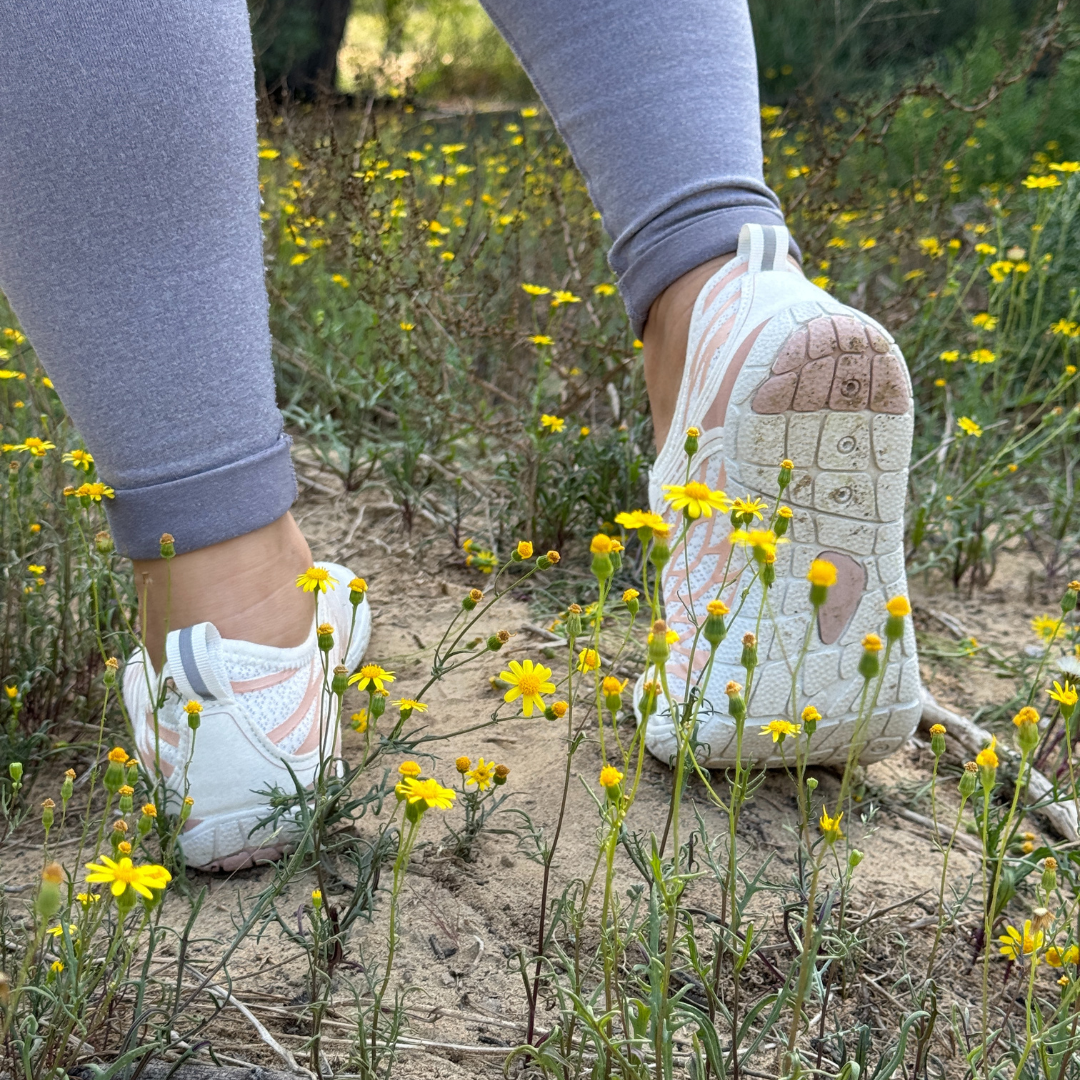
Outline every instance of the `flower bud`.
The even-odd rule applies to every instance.
[[[67,802],[69,801],[73,793],[73,785],[76,774],[74,770],[69,769],[65,772],[61,787],[61,794],[62,804],[66,807]]]
[[[622,598],[623,602],[632,616],[636,616],[640,608],[639,593],[637,589],[629,588],[624,591]]]
[[[581,616],[582,610],[580,606],[575,603],[569,606],[566,622],[568,634],[571,641],[577,638],[581,634],[582,630]]]
[[[103,676],[103,682],[104,686],[111,688],[115,686],[118,669],[118,660],[114,657],[108,657],[105,662],[105,668]]]
[[[647,659],[650,666],[662,667],[666,662],[670,654],[670,648],[667,641],[667,625],[664,620],[658,619],[653,623],[652,630],[648,637],[647,652]]]
[[[875,634],[867,634],[863,640],[863,654],[859,661],[858,670],[864,679],[868,681],[876,677],[880,671],[880,663],[878,654],[882,648],[881,639]]]
[[[1053,922],[1053,917],[1050,911],[1046,908],[1041,906],[1033,909],[1032,914],[1032,929],[1035,934],[1044,933],[1049,930]]]
[[[1067,614],[1073,611],[1077,607],[1078,595],[1080,595],[1080,580],[1075,580],[1070,582],[1060,601],[1060,606],[1063,614]]]
[[[500,764],[496,766],[492,779],[493,783],[497,786],[501,786],[505,784],[507,780],[510,771],[509,767],[503,764]]]
[[[730,610],[726,604],[720,599],[714,599],[707,604],[707,615],[702,632],[704,638],[714,650],[725,639],[727,630],[724,617]]]
[[[804,732],[807,738],[811,737],[816,731],[817,724],[822,718],[820,713],[816,707],[809,705],[802,710],[801,719]]]
[[[189,796],[184,798],[181,808],[179,816],[181,824],[185,823],[190,816],[194,802],[193,798]]]
[[[47,922],[58,912],[61,903],[60,886],[63,880],[63,870],[59,863],[51,862],[44,867],[41,876],[41,883],[35,902],[35,913],[40,921]]]
[[[559,563],[561,558],[559,552],[554,550],[550,550],[537,558],[537,565],[540,570],[545,570]]]
[[[931,750],[935,758],[939,758],[944,754],[946,747],[945,737],[946,733],[946,729],[941,724],[935,724],[930,728],[931,742]]]
[[[483,598],[483,591],[473,588],[470,593],[462,599],[462,608],[467,611],[474,610]]]
[[[137,831],[140,838],[144,837],[152,830],[156,817],[156,807],[152,804],[146,804],[142,809],[143,811],[139,819],[137,826]],[[148,806],[153,813],[147,813]]]
[[[1056,889],[1057,881],[1057,862],[1054,857],[1048,856],[1044,861],[1041,882],[1041,886],[1044,892],[1048,894]]]
[[[322,623],[317,628],[317,644],[320,651],[327,653],[333,648],[334,638],[334,626],[329,623]]]
[[[370,715],[372,720],[376,720],[384,714],[386,703],[386,695],[376,691],[371,693],[370,708]]]
[[[161,535],[159,545],[160,554],[161,558],[167,560],[171,559],[176,555],[174,537],[170,534],[166,532]]]
[[[649,560],[659,573],[670,559],[670,550],[668,543],[667,530],[662,534],[657,530],[653,530],[653,543],[650,551]]]
[[[50,798],[46,798],[42,803],[42,825],[46,832],[50,830],[54,821],[54,814],[55,802]]]
[[[813,792],[818,788],[819,783],[816,777],[811,776],[806,778],[806,786],[809,792]]]
[[[697,427],[691,427],[687,429],[684,444],[684,452],[690,457],[697,453],[699,445],[700,431]]]
[[[9,775],[12,780],[15,787],[18,788],[21,784],[23,773],[23,767],[22,762],[14,761],[9,764]]]
[[[853,870],[863,861],[864,853],[857,849],[853,849],[849,852],[848,859],[848,865],[849,869]]]
[[[119,790],[119,807],[122,813],[130,813],[133,808],[133,797],[134,791],[132,787],[125,784]]]
[[[885,629],[886,638],[890,641],[896,642],[902,638],[904,633],[904,618],[911,615],[911,606],[906,596],[898,595],[889,600],[885,606],[888,613]]]
[[[553,703],[545,709],[545,715],[551,720],[563,718],[567,713],[569,707],[567,702],[559,700]]]
[[[746,707],[745,702],[742,696],[742,686],[738,683],[734,681],[729,681],[726,687],[725,692],[729,699],[729,713],[737,722],[741,722],[745,719],[746,713]]]
[[[777,514],[773,526],[774,533],[778,538],[785,536],[790,526],[793,513],[789,506],[780,506],[777,510]]]
[[[659,681],[650,680],[643,683],[641,699],[638,704],[638,711],[642,720],[646,720],[657,711],[659,698],[662,692],[662,687]]]
[[[974,761],[965,763],[964,767],[964,771],[961,775],[959,782],[959,791],[962,798],[965,799],[970,798],[974,793],[976,789],[978,779],[979,767]]]
[[[361,578],[354,578],[349,582],[350,596],[350,603],[355,607],[364,602],[368,586],[365,579]]]
[[[108,757],[108,763],[103,780],[103,784],[110,795],[116,795],[120,788],[125,782],[125,766],[127,759],[127,752],[121,747],[117,746],[110,751]]]
[[[95,534],[94,542],[96,550],[103,555],[109,555],[113,550],[114,546],[112,538],[109,532],[102,530]]]
[[[751,632],[744,633],[742,644],[742,653],[740,659],[740,665],[746,669],[749,675],[757,665],[758,658],[757,653],[757,639],[755,634]]]
[[[1033,707],[1025,706],[1013,717],[1013,723],[1017,730],[1017,742],[1022,754],[1029,755],[1034,752],[1040,741],[1041,736],[1039,728],[1039,714]]]
[[[193,731],[197,731],[201,722],[201,714],[203,707],[201,703],[193,699],[187,702],[184,707],[189,728]]]
[[[348,682],[348,668],[342,664],[334,666],[332,677],[331,686],[332,693],[340,697],[344,695]]]
[[[455,761],[455,767],[458,772],[463,775],[471,769],[471,759],[467,756],[459,756]]]
[[[786,488],[791,481],[794,465],[792,461],[788,459],[784,459],[780,464],[777,480],[778,485],[781,492]]]
[[[611,557],[612,547],[612,539],[604,533],[598,533],[593,538],[590,544],[590,550],[593,556],[591,569],[598,582],[602,583],[613,575],[613,566]]]
[[[134,787],[138,778],[138,762],[135,758],[131,758],[126,763],[126,781],[129,786]]]
[[[323,897],[320,889],[316,889],[312,891],[311,896],[313,906],[316,911],[322,910],[323,902]]]

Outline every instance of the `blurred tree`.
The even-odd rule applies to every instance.
[[[249,0],[256,64],[269,92],[275,95],[308,98],[335,91],[337,80],[337,59],[353,0]]]

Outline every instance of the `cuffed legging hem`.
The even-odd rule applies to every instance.
[[[736,251],[740,230],[744,224],[785,225],[782,213],[760,206],[718,208],[696,216],[679,229],[668,233],[648,251],[640,253],[619,280],[619,287],[636,337],[641,337],[650,307],[665,289],[683,275],[713,258]],[[789,253],[800,261],[802,255],[792,239]]]
[[[131,559],[159,559],[161,534],[172,533],[177,554],[199,549],[252,532],[277,520],[289,510],[297,494],[296,481],[290,457],[291,439],[283,434],[272,447],[230,464],[206,472],[147,487],[116,490],[114,498],[105,505],[116,549]]]

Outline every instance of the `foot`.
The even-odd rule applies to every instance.
[[[812,560],[822,557],[837,566],[838,579],[816,621],[798,677],[796,709],[813,705],[822,716],[810,745],[810,763],[846,762],[853,737],[860,735],[862,762],[880,759],[900,746],[916,727],[920,713],[918,669],[910,620],[892,657],[873,713],[856,732],[863,679],[857,672],[864,635],[883,631],[886,599],[907,593],[903,547],[903,515],[913,424],[911,384],[899,348],[877,323],[808,282],[787,260],[787,229],[752,225],[743,228],[737,254],[703,283],[691,314],[685,361],[669,431],[650,475],[651,509],[678,524],[663,496],[663,485],[686,483],[685,430],[693,426],[702,431],[690,476],[712,489],[776,504],[779,461],[794,461],[794,477],[782,500],[794,510],[787,543],[780,546],[766,612],[758,627],[762,587],[756,582],[717,652],[695,734],[702,763],[714,769],[734,764],[735,730],[724,691],[728,681],[746,681],[739,661],[744,632],[757,632],[759,661],[748,702],[743,755],[760,765],[783,765],[780,750],[756,728],[792,714],[792,672],[813,615],[806,575]],[[669,664],[670,691],[681,701],[688,682],[700,683],[707,647],[691,659],[689,647],[708,601],[718,598],[737,610],[742,550],[734,554],[726,581],[730,520],[720,515],[697,522],[688,534],[688,551],[678,551],[665,568],[662,584],[667,621],[680,635]],[[663,702],[647,724],[646,744],[657,757],[669,761],[677,748],[672,718]]]
[[[148,771],[159,772],[179,800],[189,795],[194,803],[181,840],[187,864],[205,870],[234,870],[282,856],[296,836],[296,826],[291,822],[274,829],[256,827],[268,810],[266,799],[256,793],[274,786],[293,791],[290,769],[303,786],[312,784],[323,756],[340,754],[340,733],[327,705],[322,653],[318,647],[317,623],[333,625],[333,646],[326,656],[326,684],[339,663],[352,671],[361,661],[370,636],[371,620],[368,602],[352,606],[348,584],[354,575],[344,566],[320,562],[337,584],[324,594],[316,592],[317,614],[312,620],[312,594],[304,594],[307,638],[293,647],[278,647],[222,637],[213,623],[207,621],[167,634],[163,670],[155,671],[145,652],[137,653],[125,666],[123,697],[134,729],[137,756]],[[198,731],[192,733],[184,707],[190,700],[202,704]],[[164,689],[164,701],[155,719],[151,701]]]

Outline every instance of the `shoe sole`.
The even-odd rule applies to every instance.
[[[799,706],[815,705],[824,717],[810,743],[809,764],[845,763],[856,735],[864,745],[859,761],[876,761],[897,750],[916,728],[921,710],[915,641],[910,621],[886,671],[875,710],[858,724],[863,681],[857,670],[865,634],[883,630],[886,599],[907,592],[903,546],[903,517],[913,424],[912,389],[902,357],[892,338],[869,317],[839,304],[799,302],[764,324],[735,382],[725,418],[723,441],[728,490],[775,501],[777,463],[786,458],[796,462],[795,479],[784,494],[794,513],[788,535],[791,542],[780,547],[769,602],[776,619],[763,618],[758,641],[759,663],[752,686],[743,749],[744,761],[774,767],[792,763],[795,748],[759,747],[756,725],[791,714],[791,663],[801,650],[811,610],[806,574],[813,558],[829,558],[850,574],[863,574],[859,604],[842,625],[818,626],[800,671]],[[722,690],[729,678],[742,682],[740,618],[718,650],[709,692],[699,711],[699,739],[706,766],[717,768],[735,764],[735,731]],[[659,712],[651,718],[646,744],[661,760],[675,752],[675,738],[670,718]],[[755,613],[744,629],[754,629],[762,588],[755,582],[743,610]],[[639,679],[634,698],[640,698],[644,677]]]

